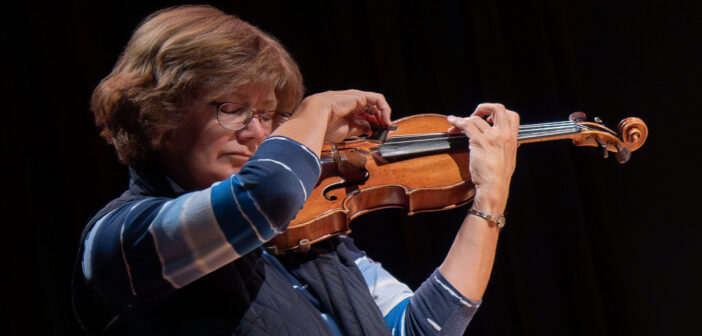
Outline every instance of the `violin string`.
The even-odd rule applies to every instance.
[[[580,132],[577,130],[573,130],[569,132],[568,131],[548,132],[537,132],[525,134],[524,135],[520,134],[518,137],[518,141],[530,140],[535,139],[545,138],[564,135],[571,134],[575,134]]]
[[[518,140],[542,137],[561,135],[576,133],[586,127],[570,121],[560,122],[524,125],[520,126],[519,131]],[[392,137],[385,143],[391,145],[396,145],[416,143],[432,141],[451,141],[449,142],[463,141],[467,138],[465,134],[461,133],[429,133],[418,135],[401,135]]]
[[[430,133],[428,134],[395,136],[390,138],[376,149],[378,154],[387,160],[393,161],[403,157],[431,153],[440,153],[461,148],[466,148],[468,137],[463,133]],[[529,125],[520,128],[517,138],[518,141],[532,140],[578,133],[582,129],[587,127],[571,122],[559,122],[545,124]]]
[[[562,121],[560,122],[540,123],[536,124],[532,124],[520,125],[520,130],[525,129],[523,130],[534,128],[538,128],[555,126],[572,125],[577,125],[577,124],[571,121]]]
[[[544,130],[551,129],[556,129],[566,127],[577,127],[581,128],[584,127],[580,125],[571,121],[566,121],[562,122],[557,122],[537,124],[520,125],[519,132],[539,131],[540,132]],[[436,137],[441,138],[445,137],[447,133],[428,133],[424,134],[399,135],[391,137],[399,141],[404,138],[413,138],[415,139],[432,138]]]
[[[468,145],[467,136],[463,133],[447,133],[412,134],[408,135],[392,136],[384,143],[379,145],[374,151],[384,158],[389,161],[401,160],[401,159],[409,156],[444,153],[448,151],[464,149]],[[584,129],[590,129],[590,127],[576,123],[571,121],[526,125],[520,126],[517,140],[519,141],[543,139],[580,133]]]
[[[579,133],[583,126],[576,124],[572,123],[568,125],[545,127],[535,128],[531,128],[524,131],[520,130],[518,137],[518,140],[533,139],[537,138],[570,134]]]
[[[540,130],[547,129],[555,127],[572,126],[580,126],[580,125],[571,121],[557,121],[559,122],[543,123],[539,124],[519,125],[519,133],[534,130]],[[418,134],[401,135],[397,135],[392,137],[394,139],[410,138],[439,137],[444,137],[447,133],[425,133],[427,134],[416,135]]]
[[[573,124],[565,124],[563,125],[550,126],[544,127],[540,127],[520,128],[519,131],[520,135],[522,133],[535,132],[533,131],[539,132],[547,130],[551,130],[556,131],[566,129],[574,129],[578,128],[579,125]]]

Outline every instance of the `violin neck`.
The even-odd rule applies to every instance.
[[[462,133],[451,134],[445,133],[430,133],[432,134],[409,135],[403,135],[390,137],[387,141],[379,146],[377,150],[377,155],[385,161],[392,162],[413,158],[415,157],[467,150],[468,146],[467,136]],[[526,143],[547,141],[572,138],[574,134],[579,134],[581,127],[572,121],[565,121],[563,122],[556,122],[524,125],[520,125],[517,139],[519,144]]]
[[[580,133],[582,127],[576,123],[571,121],[563,121],[561,122],[557,122],[521,125],[520,125],[517,139],[519,144],[537,142],[547,141],[572,138],[573,135]]]

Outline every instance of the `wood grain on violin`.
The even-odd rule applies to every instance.
[[[339,144],[325,144],[322,153],[322,173],[317,185],[310,195],[303,208],[284,233],[271,240],[278,251],[306,249],[313,243],[341,233],[349,232],[349,222],[355,218],[370,211],[387,208],[404,208],[410,214],[451,209],[468,203],[474,197],[474,186],[471,182],[469,169],[468,139],[464,133],[450,134],[445,132],[450,126],[444,115],[432,114],[422,114],[399,119],[393,125],[393,129],[384,133],[374,133],[373,137],[351,139]],[[617,133],[606,127],[596,117],[595,122],[586,122],[584,113],[574,112],[567,121],[519,126],[518,144],[565,139],[571,139],[575,145],[601,147],[606,158],[611,151],[620,163],[628,162],[631,152],[642,146],[648,134],[647,127],[640,118],[627,118],[620,122]]]

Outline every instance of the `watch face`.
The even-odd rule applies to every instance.
[[[497,217],[491,215],[474,209],[470,207],[469,212],[469,213],[485,219],[494,223],[498,228],[498,229],[502,229],[505,225],[506,221],[506,217],[504,215]]]
[[[500,216],[500,217],[495,218],[495,224],[497,225],[499,229],[501,229],[505,226],[506,222],[506,218],[504,216]]]

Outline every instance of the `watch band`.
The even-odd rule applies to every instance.
[[[481,211],[477,210],[473,208],[471,208],[468,210],[470,214],[486,219],[494,223],[500,230],[504,227],[506,223],[506,219],[504,215],[498,216],[497,217]]]

